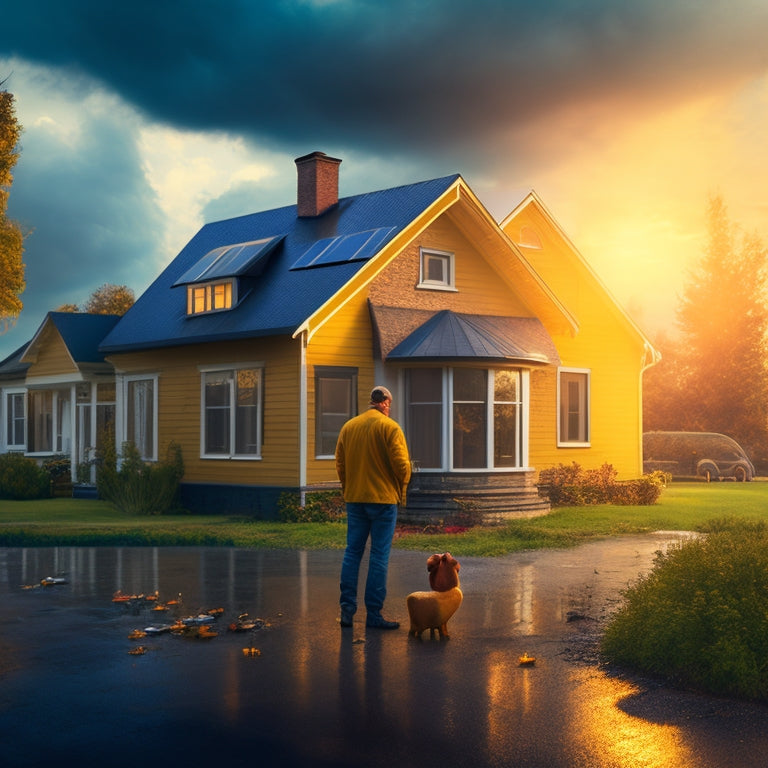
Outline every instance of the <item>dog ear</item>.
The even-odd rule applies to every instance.
[[[438,554],[433,554],[428,558],[427,563],[427,568],[428,572],[431,572],[439,567],[440,561],[442,556]]]

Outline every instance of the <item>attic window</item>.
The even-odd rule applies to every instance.
[[[435,290],[455,290],[454,279],[454,254],[449,252],[422,249],[420,251],[420,278],[418,287]]]
[[[195,315],[228,310],[236,303],[236,283],[234,279],[198,284],[187,285],[187,315]]]

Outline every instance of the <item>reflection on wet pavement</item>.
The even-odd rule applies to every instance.
[[[223,760],[234,765],[408,766],[448,759],[453,766],[538,766],[549,768],[714,768],[759,764],[768,742],[768,714],[762,706],[716,700],[614,675],[592,663],[600,624],[617,604],[622,589],[651,567],[654,551],[676,544],[677,535],[619,539],[568,550],[526,553],[497,559],[461,558],[464,603],[452,619],[450,641],[409,638],[406,632],[367,631],[359,613],[351,630],[338,627],[338,579],[342,553],[190,548],[72,548],[0,549],[0,739],[4,767],[49,765],[54,759],[122,767],[150,762]],[[405,595],[428,587],[425,554],[393,551],[386,613],[407,624]],[[182,622],[188,631],[151,633],[131,639],[132,631]],[[67,582],[28,590],[50,575]],[[534,666],[519,666],[524,652],[536,657]],[[117,592],[137,599],[114,602]],[[199,627],[209,627],[210,636],[200,638]]]

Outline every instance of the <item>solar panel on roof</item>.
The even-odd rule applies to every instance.
[[[324,239],[317,241],[291,266],[292,270],[321,266],[325,266],[369,259],[377,252],[384,241],[392,232],[396,228],[388,227]]]
[[[242,275],[250,272],[259,261],[267,256],[285,236],[281,235],[249,242],[222,246],[207,253],[173,283],[173,287],[187,284]]]

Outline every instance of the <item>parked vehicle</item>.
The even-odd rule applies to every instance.
[[[702,478],[706,481],[730,479],[741,482],[750,481],[755,477],[755,469],[742,447],[733,439],[720,433],[655,431],[643,433],[643,465],[645,473],[657,470],[668,472],[674,478]]]

